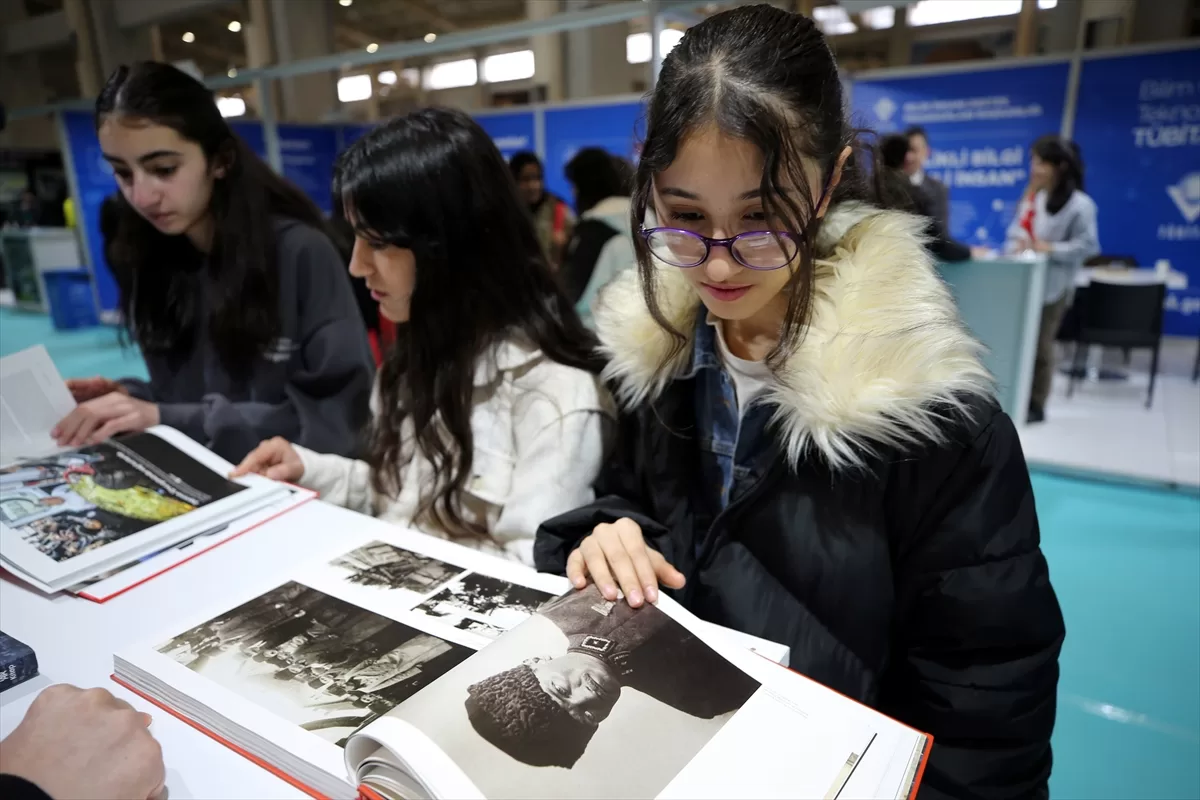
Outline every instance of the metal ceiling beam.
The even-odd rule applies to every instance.
[[[460,25],[424,3],[420,0],[403,0],[402,8],[413,12],[425,20],[438,26],[445,32],[456,32],[462,29]]]
[[[283,78],[360,67],[416,57],[427,57],[443,53],[456,53],[486,45],[524,39],[534,35],[556,33],[614,24],[644,17],[648,13],[647,4],[639,0],[628,1],[579,10],[561,12],[540,20],[527,20],[439,36],[434,43],[426,43],[422,39],[383,45],[374,53],[362,51],[335,54],[261,68],[240,70],[237,77],[213,76],[205,81],[210,88],[219,89],[246,85],[256,80]],[[50,113],[65,108],[91,107],[92,100],[80,99],[59,104],[11,110],[9,114],[11,120]],[[713,0],[673,0],[662,3],[663,11],[687,11],[707,5]]]
[[[335,54],[241,72],[236,80],[217,75],[205,82],[214,89],[243,84],[257,78],[283,78],[364,66],[401,59],[467,51],[480,46],[523,39],[540,34],[548,34],[613,24],[647,16],[648,8],[642,0],[629,1],[574,11],[562,12],[540,20],[526,20],[439,36],[432,44],[421,39],[382,45],[375,53],[360,52]],[[708,4],[712,0],[679,0],[666,6],[671,10],[688,10]]]

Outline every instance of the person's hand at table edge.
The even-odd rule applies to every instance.
[[[21,723],[0,745],[0,795],[6,800],[113,800],[152,800],[165,797],[165,769],[160,746],[149,732],[150,717],[100,687],[86,690],[64,684],[48,687],[34,700]]]

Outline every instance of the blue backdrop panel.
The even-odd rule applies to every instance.
[[[1074,132],[1087,166],[1086,189],[1098,204],[1101,245],[1106,254],[1135,256],[1141,265],[1150,266],[1160,259],[1170,259],[1173,268],[1188,274],[1189,288],[1170,292],[1163,325],[1168,334],[1200,336],[1200,48],[1181,51],[1086,60],[1083,64]]]
[[[91,266],[98,300],[101,310],[110,312],[118,307],[118,288],[103,254],[103,243],[99,226],[100,207],[104,199],[118,190],[111,166],[104,160],[95,131],[93,115],[87,111],[64,111],[62,117],[66,143],[74,169],[78,195],[75,199],[77,225],[84,230],[88,251],[85,258]]]
[[[341,126],[338,136],[338,153],[343,152],[374,127],[374,125],[364,124],[350,124]]]
[[[476,117],[476,121],[489,135],[507,161],[518,151],[535,151],[535,112],[522,111],[507,113],[489,114]]]
[[[308,195],[325,214],[332,214],[332,181],[334,161],[338,152],[339,131],[332,126],[311,126],[283,124],[278,126],[283,175]]]
[[[998,247],[1004,243],[1005,233],[1028,179],[1029,147],[1038,136],[1059,132],[1064,108],[1069,65],[1055,64],[892,79],[863,79],[854,81],[852,106],[856,123],[883,133],[901,132],[914,124],[927,129],[933,153],[927,166],[928,173],[944,182],[950,189],[950,234],[962,242]]]
[[[644,137],[644,106],[640,102],[558,109],[548,109],[544,112],[545,134],[545,188],[572,203],[572,192],[564,173],[565,166],[579,150],[588,147],[600,147],[616,155],[636,161],[641,141]]]
[[[230,122],[230,127],[247,145],[252,151],[265,161],[267,157],[264,130],[261,122],[246,120]]]

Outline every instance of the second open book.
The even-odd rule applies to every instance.
[[[115,679],[316,796],[411,798],[691,798],[710,797],[903,798],[914,795],[931,739],[773,663],[786,660],[787,649],[702,622],[669,600],[637,610],[605,600],[593,587],[576,594],[562,578],[539,574],[461,546],[363,518],[361,530],[331,532],[331,549],[310,563],[230,594],[149,642],[115,657]]]

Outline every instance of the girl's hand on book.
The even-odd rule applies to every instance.
[[[124,393],[112,392],[80,404],[50,432],[59,447],[79,447],[90,444],[98,444],[120,433],[139,432],[159,424],[160,418],[159,408],[156,404],[134,398]]]
[[[685,577],[667,561],[662,554],[646,545],[640,527],[632,520],[624,518],[612,524],[601,524],[594,529],[569,556],[567,564],[567,576],[577,589],[584,588],[589,575],[607,600],[617,600],[619,587],[631,607],[639,607],[645,601],[653,602],[657,601],[659,583],[674,589],[683,588]]]
[[[294,483],[302,478],[304,471],[304,465],[294,447],[282,437],[275,437],[263,442],[243,460],[229,477],[236,478],[251,474],[259,474],[273,480]]]
[[[0,747],[0,772],[16,775],[36,785],[51,798],[120,798],[124,800],[145,800],[164,796],[165,769],[160,745],[149,732],[150,718],[101,688],[82,690],[73,686],[61,684],[46,688],[33,702],[22,721]]]

